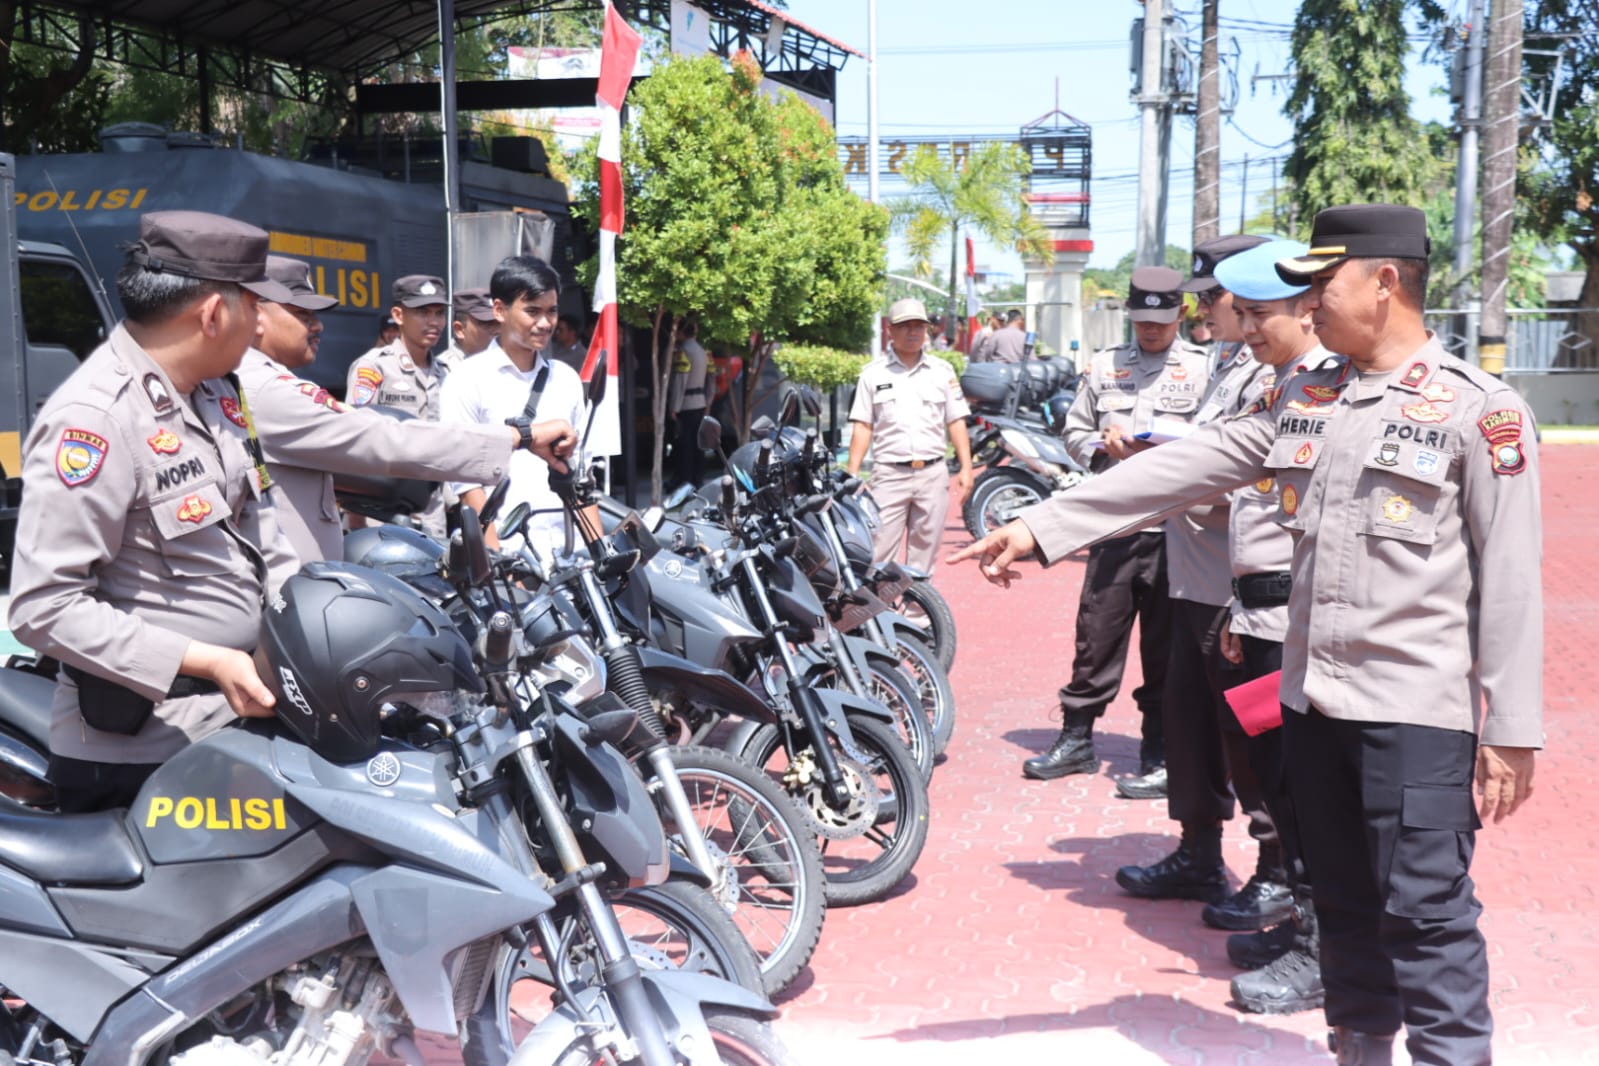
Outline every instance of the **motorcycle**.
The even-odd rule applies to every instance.
[[[614,746],[638,728],[637,715],[618,701],[581,716],[527,670],[546,655],[502,608],[490,613],[471,645],[449,618],[396,578],[344,563],[315,563],[285,583],[263,618],[261,663],[278,698],[276,719],[229,727],[186,748],[153,773],[130,809],[62,816],[0,801],[0,988],[0,1046],[14,1063],[159,1063],[169,1066],[362,1064],[381,1051],[417,1063],[416,1031],[457,1035],[470,1066],[619,1059],[654,1066],[721,1062],[784,1063],[787,1055],[763,1023],[773,1010],[760,995],[701,974],[641,969],[601,885],[659,886],[671,868],[665,836],[637,777]],[[512,1040],[508,981],[517,959],[536,951],[557,991],[546,1014],[520,1042]],[[480,585],[487,580],[486,556],[468,523],[450,558]]]

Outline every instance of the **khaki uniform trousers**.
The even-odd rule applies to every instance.
[[[880,510],[881,524],[874,538],[874,558],[879,563],[900,559],[903,544],[907,565],[929,573],[933,570],[949,507],[950,476],[945,462],[940,458],[920,469],[889,463],[875,464],[870,483],[870,491]]]

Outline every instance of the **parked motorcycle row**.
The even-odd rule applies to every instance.
[[[130,811],[53,814],[46,756],[53,670],[0,669],[0,1060],[0,1064],[363,1065],[378,1053],[419,1065],[417,1033],[454,1036],[467,1066],[781,1064],[793,1061],[769,1027],[773,997],[797,979],[819,943],[827,908],[882,900],[909,876],[928,838],[928,780],[954,729],[954,618],[924,575],[871,563],[871,501],[827,460],[794,395],[726,462],[729,473],[673,514],[635,512],[601,495],[582,454],[553,482],[567,519],[567,550],[539,556],[526,546],[527,506],[500,517],[505,484],[444,545],[396,525],[352,532],[343,562],[309,563],[265,610],[257,665],[277,697],[276,718],[241,722],[187,748],[153,774]],[[707,418],[701,439],[719,446],[720,428]],[[496,520],[501,551],[488,549],[484,532]],[[588,399],[597,406],[606,378],[597,374]]]
[[[1082,482],[1090,473],[1069,455],[1063,441],[1066,414],[1077,394],[1077,371],[1071,360],[1056,357],[1017,364],[979,363],[970,365],[961,376],[960,384],[973,411],[967,422],[974,466],[982,467],[964,504],[961,518],[973,538],[981,538],[1013,519],[1021,510]]]

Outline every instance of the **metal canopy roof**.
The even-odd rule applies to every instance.
[[[438,40],[438,7],[434,0],[23,0],[18,5],[18,39],[79,51],[87,30],[96,55],[125,64],[296,99],[317,100],[336,86],[358,82],[391,63],[405,59]],[[795,21],[759,0],[696,0],[715,26],[714,42],[719,51],[748,48],[767,71],[797,72],[838,69],[858,52]],[[456,25],[464,29],[514,16],[554,11],[598,10],[598,0],[455,0]],[[617,0],[618,9],[633,23],[664,31],[670,24],[670,0]],[[767,38],[774,20],[785,26],[778,54],[768,55]]]

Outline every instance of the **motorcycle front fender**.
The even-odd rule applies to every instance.
[[[801,698],[813,699],[819,703],[820,716],[826,729],[838,737],[845,747],[853,749],[855,744],[847,715],[860,714],[893,725],[894,721],[892,712],[877,701],[863,699],[849,692],[828,688],[805,688]],[[763,723],[747,720],[737,725],[722,745],[722,749],[736,755],[742,754],[753,736]]]
[[[878,616],[878,623],[883,626],[888,635],[897,639],[901,636],[906,636],[925,642],[927,638],[927,631],[918,626],[903,615],[897,612],[889,611]],[[897,657],[890,656],[898,664]]]
[[[769,1018],[778,1013],[770,1001],[733,983],[701,974],[674,971],[642,973],[646,990],[669,1046],[686,1053],[690,1066],[718,1066],[722,1061],[714,1047],[705,1018],[706,1006],[730,1007]],[[600,990],[590,986],[577,992],[578,1003],[566,1002],[551,1012],[520,1044],[508,1066],[552,1066],[584,1033],[593,1030],[588,1017],[609,1015],[612,1011],[599,1009]]]
[[[775,712],[762,696],[721,669],[706,667],[654,647],[640,646],[639,652],[647,685],[653,690],[657,685],[680,688],[693,699],[743,717],[764,722],[775,721]]]
[[[844,643],[862,678],[869,677],[873,665],[889,668],[897,668],[900,660],[887,649],[864,637],[843,634]],[[898,617],[886,609],[876,617],[879,622],[887,625],[890,618]]]

